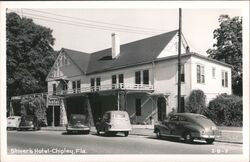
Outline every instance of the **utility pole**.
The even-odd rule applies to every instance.
[[[177,112],[181,112],[181,38],[182,22],[182,10],[183,9],[179,8],[179,28],[178,37],[179,35],[178,42],[178,94],[177,99],[178,105]]]

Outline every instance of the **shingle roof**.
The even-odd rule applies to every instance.
[[[86,74],[90,58],[90,54],[78,51],[68,49],[64,48],[62,48],[62,52],[65,52],[66,55],[70,57],[70,58],[73,62],[82,72]]]
[[[90,74],[110,70],[119,68],[127,66],[139,65],[145,63],[150,62],[156,59],[157,57],[166,46],[176,34],[178,30],[173,31],[154,36],[140,40],[121,45],[120,48],[120,55],[116,59],[112,59],[111,48],[106,49],[89,54],[83,52],[62,48],[62,52],[65,52],[79,69],[86,74]]]
[[[120,55],[116,59],[112,59],[112,57],[111,48],[110,48],[96,52],[95,52],[91,54],[89,64],[87,70],[87,74],[89,74],[103,71],[115,69],[126,66],[130,66],[139,64],[152,61],[157,58],[157,57],[166,46],[176,34],[179,30],[175,30],[170,32],[158,35],[140,40],[125,44],[121,45],[120,48]]]

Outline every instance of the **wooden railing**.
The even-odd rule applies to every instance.
[[[125,90],[138,90],[147,91],[154,90],[153,85],[143,84],[137,84],[123,83],[119,83],[121,84],[117,84],[103,85],[99,86],[85,87],[73,89],[64,90],[60,90],[52,92],[49,92],[48,95],[58,95],[73,94],[89,92],[94,92],[110,90],[114,89],[114,90],[118,89]]]

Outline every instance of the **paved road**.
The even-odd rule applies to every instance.
[[[120,135],[110,137],[100,136],[93,133],[88,135],[84,134],[75,134],[69,135],[63,132],[57,131],[24,131],[19,132],[15,131],[11,131],[7,133],[8,154],[30,154],[34,153],[39,154],[86,154],[84,153],[91,154],[242,154],[242,144],[230,144],[226,143],[214,142],[214,144],[210,145],[202,141],[196,141],[192,144],[188,144],[176,139],[157,139],[153,136],[142,136],[130,135],[127,137],[123,137],[122,134]]]

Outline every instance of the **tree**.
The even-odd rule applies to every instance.
[[[25,18],[21,18],[18,14],[12,12],[7,14],[6,20],[7,48],[7,95],[9,100],[9,97],[19,95],[31,93],[35,93],[47,91],[47,84],[45,80],[50,68],[53,64],[56,57],[56,53],[54,51],[52,47],[55,39],[53,38],[51,29],[35,24],[32,19]]]
[[[206,108],[206,97],[203,91],[201,90],[193,90],[189,96],[187,100],[185,106],[186,104],[185,108],[187,112],[194,113],[203,114],[203,113]]]
[[[206,110],[204,114],[205,115],[212,120],[218,125],[229,126],[242,126],[243,120],[243,110],[242,97],[232,95],[222,94],[220,95],[219,95],[214,99],[209,102],[209,105]]]
[[[229,64],[232,65],[232,89],[234,94],[237,95],[242,96],[242,43],[242,18],[236,17],[231,18],[227,15],[221,15],[219,18],[220,27],[214,30],[214,37],[217,41],[213,46],[214,48],[206,50],[209,55],[209,57]]]

